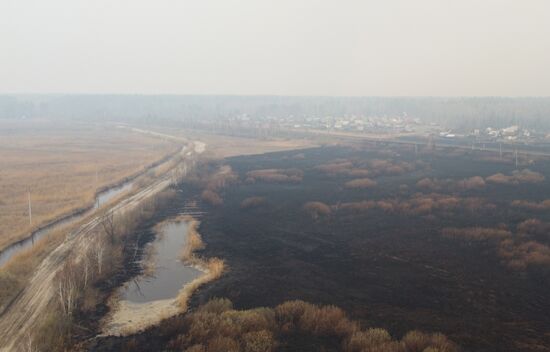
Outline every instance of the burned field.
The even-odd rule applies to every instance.
[[[230,299],[239,310],[263,306],[273,307],[287,300],[300,299],[317,304],[332,304],[344,309],[351,318],[361,321],[362,325],[384,328],[398,338],[411,329],[442,332],[467,350],[488,351],[515,350],[547,350],[550,345],[550,302],[547,298],[550,262],[547,251],[550,238],[544,229],[548,216],[543,204],[550,190],[550,182],[543,177],[550,171],[548,161],[539,160],[529,165],[520,165],[518,173],[511,162],[491,161],[469,152],[441,151],[416,155],[413,150],[369,146],[360,148],[330,147],[234,158],[226,160],[239,179],[222,190],[215,205],[208,205],[200,229],[207,246],[201,255],[223,258],[230,269],[220,279],[197,292],[193,299],[195,307],[217,296]],[[190,195],[201,190],[186,187]]]
[[[518,168],[510,156],[499,158],[476,151],[444,150],[415,152],[413,148],[370,145],[356,147],[326,147],[239,157],[204,163],[195,178],[182,185],[178,197],[199,200],[204,211],[199,229],[206,247],[196,253],[205,258],[217,257],[224,260],[227,269],[220,278],[198,289],[191,298],[189,312],[169,319],[135,336],[95,338],[88,346],[89,351],[131,350],[260,351],[455,351],[455,347],[444,335],[467,351],[546,351],[550,343],[550,303],[547,297],[550,273],[550,219],[548,215],[550,183],[545,177],[550,171],[550,162],[540,157],[536,161],[520,158]]]

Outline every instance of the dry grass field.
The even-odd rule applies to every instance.
[[[97,190],[114,184],[145,169],[149,165],[178,148],[175,143],[151,136],[147,136],[111,126],[54,123],[43,120],[34,120],[14,121],[0,120],[0,250],[11,243],[29,235],[32,230],[62,215],[91,204]],[[27,191],[31,192],[33,223],[29,225]]]
[[[263,139],[232,136],[223,135],[194,130],[179,130],[177,131],[171,130],[166,132],[188,138],[202,141],[207,145],[204,157],[208,157],[218,159],[242,155],[250,155],[314,147],[319,144],[309,139],[285,138],[267,138]]]

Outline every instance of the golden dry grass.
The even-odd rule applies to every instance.
[[[199,222],[190,216],[183,218],[188,221],[188,225],[186,245],[182,252],[181,259],[188,263],[199,267],[205,271],[205,273],[189,283],[185,285],[179,293],[177,299],[179,305],[184,312],[187,308],[187,303],[193,292],[203,285],[220,277],[225,269],[224,261],[218,258],[205,259],[198,257],[194,252],[201,249],[205,246],[198,231]]]
[[[29,235],[32,230],[67,213],[92,204],[97,190],[117,183],[124,179],[142,171],[149,165],[177,149],[176,143],[132,132],[112,126],[103,126],[53,123],[44,120],[26,121],[11,121],[1,120],[0,125],[0,249]],[[31,191],[33,223],[30,227],[28,216],[27,192]]]
[[[345,185],[346,188],[372,188],[376,186],[377,182],[369,178],[359,178],[361,179],[356,179],[346,182]]]

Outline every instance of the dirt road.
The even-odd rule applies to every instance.
[[[68,255],[72,253],[85,253],[94,242],[94,237],[90,235],[96,226],[100,225],[100,217],[96,215],[74,232],[68,235],[65,241],[47,256],[37,269],[34,275],[19,296],[0,318],[0,352],[17,351],[26,351],[30,334],[40,316],[45,312],[48,305],[56,299],[54,281],[55,275],[61,268]],[[110,208],[116,215],[135,208],[144,200],[160,192],[168,187],[172,181],[174,175],[166,174],[153,183],[131,196],[119,202]],[[196,153],[185,153],[186,160],[192,161],[196,157]],[[196,149],[193,144],[189,149],[194,151]],[[183,149],[182,154],[187,150]]]

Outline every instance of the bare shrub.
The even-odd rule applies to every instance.
[[[272,309],[264,308],[255,308],[257,309],[248,310],[241,313],[240,320],[240,324],[243,331],[252,331],[260,329],[273,331],[276,327],[275,314]]]
[[[535,211],[547,210],[550,209],[550,199],[549,199],[538,202],[534,202],[523,200],[515,200],[511,202],[512,207],[522,208],[530,210]]]
[[[321,202],[315,201],[310,201],[312,202],[307,202],[303,207],[303,208],[312,218],[317,219],[323,216],[327,216],[331,214],[331,207],[326,204]]]
[[[205,202],[213,206],[219,206],[223,203],[223,199],[220,193],[221,190],[229,186],[229,185],[237,183],[239,179],[238,175],[233,171],[229,165],[214,165],[217,169],[214,171],[210,171],[211,163],[208,163],[202,166],[198,175],[196,175],[196,179],[190,181],[199,185],[204,190],[201,194],[201,199]]]
[[[350,161],[345,159],[343,160],[336,160],[329,163],[319,165],[314,168],[328,175],[349,174],[353,167],[353,163]]]
[[[184,324],[171,322],[163,324],[168,326],[181,325],[178,330],[170,330],[173,337],[168,344],[170,350],[215,351],[232,351],[236,350],[250,352],[270,352],[275,350],[278,344],[277,337],[299,334],[303,338],[310,336],[332,337],[338,341],[345,352],[360,352],[365,351],[390,352],[424,351],[427,347],[437,351],[452,352],[457,351],[456,347],[442,335],[438,334],[433,335],[414,332],[405,335],[402,341],[393,340],[387,331],[382,329],[372,329],[362,330],[357,322],[350,321],[340,308],[332,306],[318,306],[302,301],[287,301],[273,308],[261,308],[250,310],[238,311],[231,308],[229,300],[217,299],[178,319]]]
[[[185,350],[187,352],[204,352],[206,351],[205,347],[201,344],[196,344],[198,345],[194,345]]]
[[[351,168],[349,172],[349,176],[358,177],[365,177],[370,175],[370,171],[368,169],[362,168]]]
[[[457,348],[455,344],[451,341],[444,335],[440,333],[435,333],[430,336],[430,347],[427,348],[434,350],[432,351],[447,352],[451,352],[456,350]]]
[[[377,171],[382,171],[394,165],[389,161],[387,160],[376,159],[372,159],[374,160],[369,160],[368,163],[371,168]]]
[[[391,337],[387,331],[383,329],[376,329],[369,329],[365,331],[358,331],[354,333],[349,337],[344,349],[348,352],[359,352],[371,350],[392,340]]]
[[[495,174],[486,178],[486,181],[491,183],[502,184],[507,184],[512,183],[512,178],[501,173],[496,173],[498,174]]]
[[[371,188],[376,186],[377,182],[369,178],[359,178],[361,179],[356,179],[346,182],[345,185],[346,188]]]
[[[472,212],[474,211],[483,210],[494,210],[496,207],[496,205],[491,203],[487,203],[484,199],[480,198],[471,197],[467,197],[467,198],[462,199],[462,204],[465,210],[468,210]]]
[[[47,351],[60,352],[67,351],[67,346],[70,346],[72,340],[73,326],[73,322],[70,316],[56,314],[51,312],[42,318],[37,329],[35,330],[32,338],[39,351]]]
[[[470,197],[462,198],[434,193],[430,194],[418,194],[414,195],[408,200],[400,204],[400,211],[408,214],[419,215],[427,215],[435,211],[453,211],[458,209],[473,210],[479,210],[487,208],[488,209],[492,207],[485,202],[485,201],[479,198],[474,198]]]
[[[224,312],[229,311],[233,309],[233,305],[231,301],[229,299],[223,298],[215,298],[213,299],[212,299],[204,305],[200,306],[197,312],[203,312],[216,314],[220,314]]]
[[[329,176],[342,176],[362,177],[382,175],[400,175],[415,169],[416,165],[406,162],[396,162],[389,160],[374,159],[372,160],[359,160],[335,159],[328,163],[317,165],[315,169]],[[392,158],[395,155],[391,154]]]
[[[530,266],[546,266],[550,265],[550,247],[535,241],[530,241],[523,243],[518,243],[512,240],[508,240],[500,243],[498,252],[508,266],[514,269],[522,270]]]
[[[518,183],[539,183],[544,181],[545,179],[544,175],[540,173],[532,171],[528,169],[526,169],[519,171],[515,171],[513,172],[513,176]]]
[[[537,236],[547,236],[548,231],[550,224],[543,223],[537,220],[531,219],[519,224],[517,227],[520,234],[513,234],[508,230],[504,228],[482,228],[478,227],[457,229],[458,228],[446,228],[442,230],[442,234],[447,237],[458,238],[479,241],[490,241],[496,244],[497,254],[502,260],[503,264],[513,269],[519,270],[523,270],[530,266],[550,266],[550,247],[539,242],[530,239],[530,237]]]
[[[289,332],[297,328],[301,318],[307,310],[311,310],[314,306],[309,303],[298,300],[293,301],[288,301],[283,303],[279,305],[275,308],[275,314],[277,321],[283,332]]]
[[[283,332],[289,332],[297,328],[304,332],[324,336],[336,336],[342,338],[352,333],[358,329],[357,324],[349,321],[344,313],[340,308],[333,306],[329,306],[319,307],[303,301],[289,301],[280,305],[275,308],[275,313],[276,319]]]
[[[398,208],[398,204],[393,200],[381,200],[376,202],[376,206],[380,209],[387,212],[393,212],[397,210]]]
[[[259,331],[255,331],[249,332],[244,334],[242,339],[243,341],[243,352],[269,352],[275,349],[275,343],[273,338],[273,334],[269,331],[265,330],[261,330]]]
[[[487,182],[498,184],[516,184],[514,185],[525,183],[539,183],[544,181],[545,177],[541,174],[537,172],[532,171],[528,169],[524,169],[520,171],[516,171],[512,172],[512,175],[506,175],[499,173],[493,175],[486,178]]]
[[[433,212],[440,211],[450,212],[458,209],[462,209],[471,211],[485,209],[492,209],[495,205],[489,204],[479,198],[474,198],[470,197],[462,198],[434,193],[430,194],[424,194],[418,193],[407,199],[384,199],[376,201],[371,200],[367,201],[340,203],[333,205],[332,209],[337,210],[359,212],[367,211],[371,209],[378,209],[387,212],[391,212],[408,215],[431,215]]]
[[[376,207],[377,206],[377,202],[373,201],[361,201],[359,202],[353,202],[341,203],[333,206],[333,209],[339,210],[352,211],[359,212],[368,210]]]
[[[303,177],[303,172],[298,169],[262,169],[258,170],[254,170],[247,172],[247,181],[252,182],[259,181],[275,183],[298,183],[302,181]]]
[[[201,195],[201,199],[211,205],[216,206],[223,204],[223,200],[218,193],[208,189],[207,189],[203,191]]]
[[[238,175],[233,171],[229,165],[223,165],[218,168],[217,172],[209,175],[206,179],[206,184],[205,188],[209,190],[214,191],[225,188],[229,185],[236,183],[238,180]]]
[[[420,180],[416,183],[416,187],[422,189],[432,191],[441,191],[446,190],[446,191],[469,190],[475,190],[484,188],[486,184],[484,179],[479,176],[475,176],[457,181],[450,179],[444,179],[444,180],[433,178],[424,178]]]
[[[374,159],[367,162],[369,168],[374,174],[381,175],[400,175],[405,173],[410,172],[416,169],[416,167],[414,164],[406,162],[394,162],[387,160]]]
[[[431,340],[429,335],[423,333],[418,331],[410,331],[403,337],[402,341],[405,345],[406,351],[411,352],[421,352],[428,348],[430,344]]]
[[[429,178],[425,178],[420,180],[416,183],[416,187],[423,189],[431,190],[432,191],[436,191],[441,189],[441,185]]]
[[[518,224],[517,227],[518,232],[522,233],[542,236],[546,237],[550,232],[550,224],[537,219],[528,219]]]
[[[209,341],[206,348],[206,352],[240,352],[240,347],[237,341],[229,337],[217,336]]]
[[[305,310],[300,319],[299,326],[302,330],[311,332],[312,333],[325,336],[336,335],[336,331],[335,329],[342,320],[346,319],[345,314],[340,308],[333,306],[325,306],[320,308],[315,306],[306,306]]]
[[[255,208],[266,204],[266,198],[264,197],[255,196],[253,197],[249,197],[245,199],[241,202],[241,209],[246,209]]]
[[[463,180],[460,183],[464,189],[468,190],[472,190],[484,188],[486,185],[485,181],[482,177],[478,176],[474,176]]]

